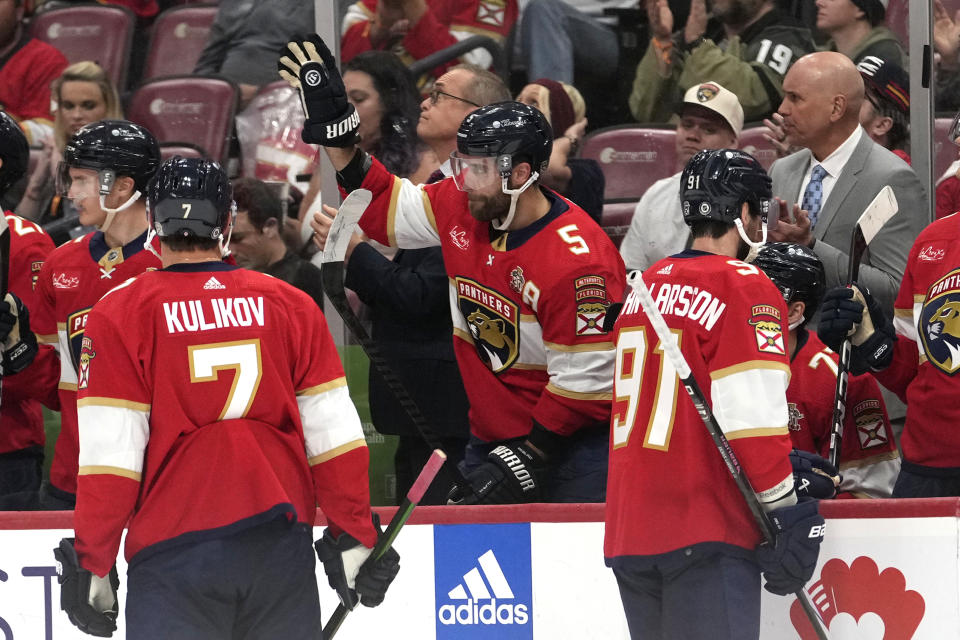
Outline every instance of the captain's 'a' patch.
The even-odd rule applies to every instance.
[[[607,294],[604,277],[597,275],[586,275],[575,279],[574,283],[576,303],[576,336],[601,335],[607,332],[604,329],[604,319],[610,304]]]
[[[771,353],[782,355],[786,353],[780,313],[776,307],[770,305],[762,304],[751,307],[751,316],[747,323],[754,327],[757,347],[758,351],[765,353]]]

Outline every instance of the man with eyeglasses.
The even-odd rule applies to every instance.
[[[307,118],[303,131],[304,141],[324,145],[344,190],[369,189],[374,197],[359,225],[378,242],[404,247],[440,245],[449,281],[455,352],[470,403],[471,435],[462,467],[468,481],[450,496],[455,503],[576,502],[604,500],[614,351],[603,321],[610,304],[622,299],[626,272],[614,244],[581,208],[539,185],[537,179],[549,160],[553,136],[544,114],[522,103],[504,102],[478,108],[460,123],[450,164],[454,179],[418,187],[388,173],[382,165],[355,146],[357,119],[345,99],[334,59],[318,36],[290,43],[280,59],[281,76],[301,91]],[[425,138],[456,116],[444,108],[468,109],[470,96],[455,74],[441,79],[436,97],[425,102],[419,128]],[[340,134],[344,121],[353,128]],[[324,239],[327,230],[314,226]]]

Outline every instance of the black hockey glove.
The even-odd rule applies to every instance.
[[[110,637],[117,628],[116,621],[118,613],[117,591],[119,587],[119,581],[115,565],[106,577],[101,578],[80,566],[74,546],[74,538],[64,538],[53,552],[57,563],[58,580],[61,591],[60,599],[61,609],[66,612],[72,624],[87,634],[100,637]]]
[[[2,342],[2,361],[3,373],[7,375],[18,373],[31,364],[38,352],[38,344],[35,334],[30,330],[29,321],[29,312],[21,300],[11,293],[7,293],[0,302],[0,342]]]
[[[855,284],[850,287],[833,288],[826,293],[820,307],[820,318],[817,330],[818,337],[833,350],[839,352],[845,339],[849,337],[852,343],[850,373],[857,375],[886,368],[893,359],[893,344],[896,339],[895,331],[891,322],[885,315],[877,302],[866,289]],[[862,313],[865,307],[869,313]]]
[[[765,588],[772,593],[779,595],[787,595],[802,589],[812,576],[815,569],[824,532],[824,518],[818,514],[818,501],[806,498],[794,505],[773,510],[767,514],[777,535],[775,545],[761,544],[757,549],[757,560],[766,581]]]
[[[487,461],[465,476],[469,486],[457,486],[451,492],[448,498],[448,503],[461,505],[484,504],[510,504],[536,502],[541,501],[541,476],[546,464],[545,459],[525,442],[514,441],[498,445],[487,456]]]
[[[792,465],[796,491],[798,498],[830,499],[835,497],[842,478],[836,468],[826,459],[816,454],[809,452],[795,449],[788,455]]]
[[[315,548],[322,563],[330,585],[337,593],[342,603],[347,609],[352,610],[358,602],[369,607],[375,607],[382,603],[387,589],[399,571],[399,554],[391,547],[376,561],[370,559],[372,549],[368,548],[348,534],[344,533],[334,538],[327,527],[321,540],[315,542]],[[382,532],[377,514],[373,514],[373,522],[380,536]]]
[[[278,74],[293,87],[300,91],[302,105],[306,115],[306,119],[301,135],[304,142],[331,147],[349,147],[358,142],[359,117],[353,105],[348,102],[344,85],[333,56],[321,38],[315,34],[297,37],[282,49],[278,63]]]

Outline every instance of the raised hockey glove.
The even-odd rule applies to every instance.
[[[330,585],[337,593],[344,606],[349,610],[353,610],[358,602],[370,607],[374,607],[382,603],[387,589],[399,571],[399,554],[391,547],[377,560],[370,559],[372,549],[365,546],[347,533],[334,537],[327,527],[321,540],[315,542],[315,548],[322,563]],[[373,522],[380,536],[382,532],[377,514],[373,514]]]
[[[788,455],[792,465],[796,491],[798,498],[830,499],[835,497],[839,486],[842,479],[837,469],[826,459],[816,454],[809,452],[795,449]]]
[[[66,612],[72,624],[87,634],[99,637],[112,637],[112,633],[117,629],[116,621],[118,613],[117,591],[119,587],[119,581],[115,565],[106,576],[101,578],[80,566],[74,546],[74,538],[64,538],[53,552],[57,563],[58,580],[61,591],[60,599],[61,609]]]
[[[453,489],[448,499],[450,504],[510,504],[536,502],[541,500],[541,476],[546,464],[545,459],[525,442],[509,442],[496,446],[487,456],[487,461],[465,476],[469,486],[458,486]]]
[[[766,581],[764,587],[772,593],[779,595],[787,595],[802,589],[812,576],[816,566],[824,533],[824,519],[818,512],[818,501],[810,499],[803,499],[795,505],[775,509],[767,514],[776,533],[776,540],[773,546],[766,543],[760,545],[757,549],[757,560]]]
[[[278,74],[293,87],[299,90],[306,119],[301,134],[304,142],[331,147],[350,147],[358,142],[359,117],[353,105],[348,102],[344,85],[333,56],[321,38],[315,34],[300,36],[290,42],[282,49],[278,63]]]
[[[3,357],[2,364],[4,375],[17,374],[31,364],[38,352],[38,344],[35,334],[30,330],[29,321],[29,312],[21,300],[11,293],[7,293],[0,302],[0,342],[2,342]]]
[[[854,284],[849,287],[834,288],[827,292],[820,307],[820,319],[817,330],[818,337],[833,350],[839,352],[845,339],[849,337],[852,345],[850,371],[854,375],[860,375],[869,371],[877,371],[888,367],[893,358],[893,344],[896,338],[893,325],[883,312],[879,304],[866,289]],[[862,313],[865,307],[869,313]]]

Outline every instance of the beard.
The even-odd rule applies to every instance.
[[[468,202],[470,213],[476,220],[483,222],[489,222],[506,216],[509,210],[510,204],[510,196],[501,192],[496,194],[484,196],[476,195],[472,197],[468,197]]]

